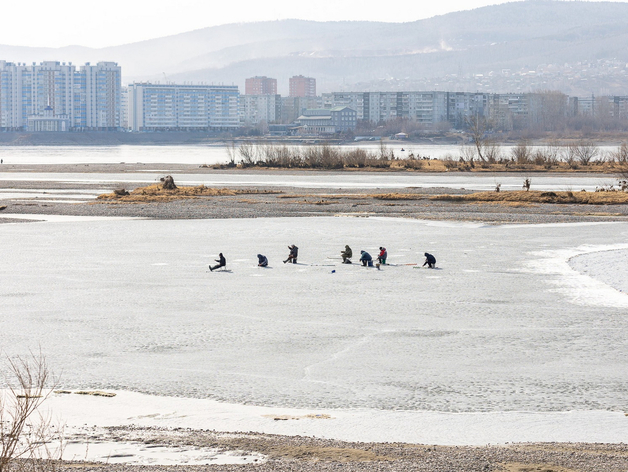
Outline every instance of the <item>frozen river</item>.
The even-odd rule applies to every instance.
[[[0,158],[8,164],[83,164],[106,163],[110,164],[127,163],[207,164],[223,164],[230,160],[229,144],[214,144],[212,145],[136,145],[102,146],[0,146]],[[386,142],[385,146],[399,158],[407,158],[410,153],[416,155],[434,158],[442,158],[450,156],[457,160],[461,152],[461,147],[457,145],[441,145],[398,142]],[[361,142],[342,145],[342,149],[359,148],[376,153],[380,152],[380,143]],[[500,148],[503,156],[508,157],[515,146],[505,145]],[[602,157],[607,151],[616,151],[618,146],[599,146]]]
[[[166,396],[217,400],[227,404],[307,409],[366,410],[392,416],[402,411],[442,414],[563,414],[570,411],[621,412],[628,404],[628,316],[628,297],[625,293],[628,225],[622,223],[497,226],[427,222],[413,220],[343,217],[247,220],[108,220],[67,218],[38,223],[1,225],[0,348],[11,355],[40,347],[62,378],[62,387],[128,390]],[[339,253],[345,244],[376,254],[378,245],[387,246],[391,265],[379,270],[340,264]],[[228,259],[228,271],[209,273],[206,267],[222,251]],[[420,269],[410,264],[422,261],[425,250],[437,256],[438,270]],[[300,247],[299,265],[282,264],[289,243]],[[625,262],[605,270],[595,261],[612,259],[614,253]],[[268,255],[272,268],[256,268],[256,253]]]

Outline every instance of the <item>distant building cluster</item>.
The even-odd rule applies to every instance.
[[[350,132],[360,125],[378,125],[397,120],[410,122],[426,129],[437,129],[441,127],[465,128],[470,117],[482,117],[490,121],[494,129],[506,131],[531,127],[548,130],[567,117],[601,117],[605,119],[628,120],[628,96],[570,97],[560,92],[510,93],[428,91],[362,92],[335,92],[316,95],[316,79],[300,75],[289,78],[289,97],[277,95],[277,79],[261,76],[245,79],[245,93],[241,95],[237,86],[146,83],[134,83],[126,87],[121,87],[121,69],[115,62],[100,62],[95,65],[86,64],[77,69],[73,64],[49,61],[30,65],[0,61],[0,131],[103,131],[124,130],[135,132],[236,130],[243,127],[256,128],[263,134],[273,129],[305,135],[327,135]]]
[[[119,130],[121,125],[121,69],[115,62],[100,62],[94,65],[88,63],[77,69],[73,64],[50,61],[30,65],[0,61],[0,130],[52,131]]]

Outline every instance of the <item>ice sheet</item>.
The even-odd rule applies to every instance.
[[[624,442],[627,419],[622,412],[597,411],[525,412],[450,413],[406,410],[336,409],[325,408],[301,409],[230,404],[206,399],[197,399],[150,396],[137,393],[119,391],[115,397],[108,398],[78,395],[54,395],[46,405],[56,418],[62,418],[72,432],[85,433],[87,428],[127,425],[167,427],[239,432],[251,431],[272,434],[313,436],[351,441],[398,442],[450,445],[480,445],[510,442],[549,442],[553,441],[592,442]],[[78,446],[72,452],[83,455],[86,449]],[[141,455],[136,445],[134,454]],[[175,458],[172,450],[168,457]]]
[[[618,421],[628,401],[626,295],[595,279],[570,269],[566,260],[589,249],[618,249],[626,238],[628,227],[625,223],[510,227],[469,224],[439,224],[407,219],[365,218],[281,218],[243,220],[95,220],[46,222],[26,225],[0,225],[0,304],[1,348],[13,355],[39,346],[61,372],[64,387],[128,390],[166,396],[216,400],[224,404],[364,414],[337,433],[359,439],[364,417],[381,418],[376,429],[392,437],[408,415],[424,415],[436,425],[421,437],[428,442],[446,442],[452,433],[443,418],[456,418],[488,428],[490,422],[516,415],[546,424],[572,417],[556,434],[560,436],[590,414],[589,430],[596,422],[616,432],[606,421]],[[378,270],[340,264],[339,253],[345,244],[376,254],[378,246],[386,245],[391,265]],[[208,272],[207,266],[221,251],[226,255],[228,271]],[[426,251],[436,255],[438,270],[415,268]],[[299,265],[283,264],[289,243],[300,247]],[[500,428],[505,442],[523,437],[524,427]],[[271,268],[256,268],[257,253],[268,255]],[[591,433],[590,440],[604,436]]]

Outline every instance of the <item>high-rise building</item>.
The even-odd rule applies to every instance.
[[[273,78],[269,78],[264,76],[258,76],[251,78],[247,78],[245,81],[245,95],[277,95],[277,80]]]
[[[237,86],[195,85],[134,83],[128,86],[128,125],[130,130],[135,131],[203,130],[220,129],[232,129],[240,126],[239,107],[239,92]]]
[[[0,129],[7,130],[51,131],[92,130],[115,130],[120,128],[120,110],[121,68],[114,62],[100,62],[93,66],[87,63],[78,70],[72,64],[49,61],[30,65],[0,61]]]
[[[256,125],[263,122],[269,124],[281,121],[282,100],[280,95],[242,95],[240,98],[240,114],[241,122],[246,125]]]
[[[289,79],[289,97],[316,97],[316,79],[300,75],[298,76],[294,76]]]

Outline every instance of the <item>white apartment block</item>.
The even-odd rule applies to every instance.
[[[131,131],[203,130],[218,129],[232,129],[240,126],[239,93],[238,86],[160,84],[135,83],[128,86],[128,126]]]
[[[281,120],[281,110],[282,104],[281,95],[240,95],[240,119],[242,124],[248,126],[253,126],[263,122],[268,124],[277,122]]]

